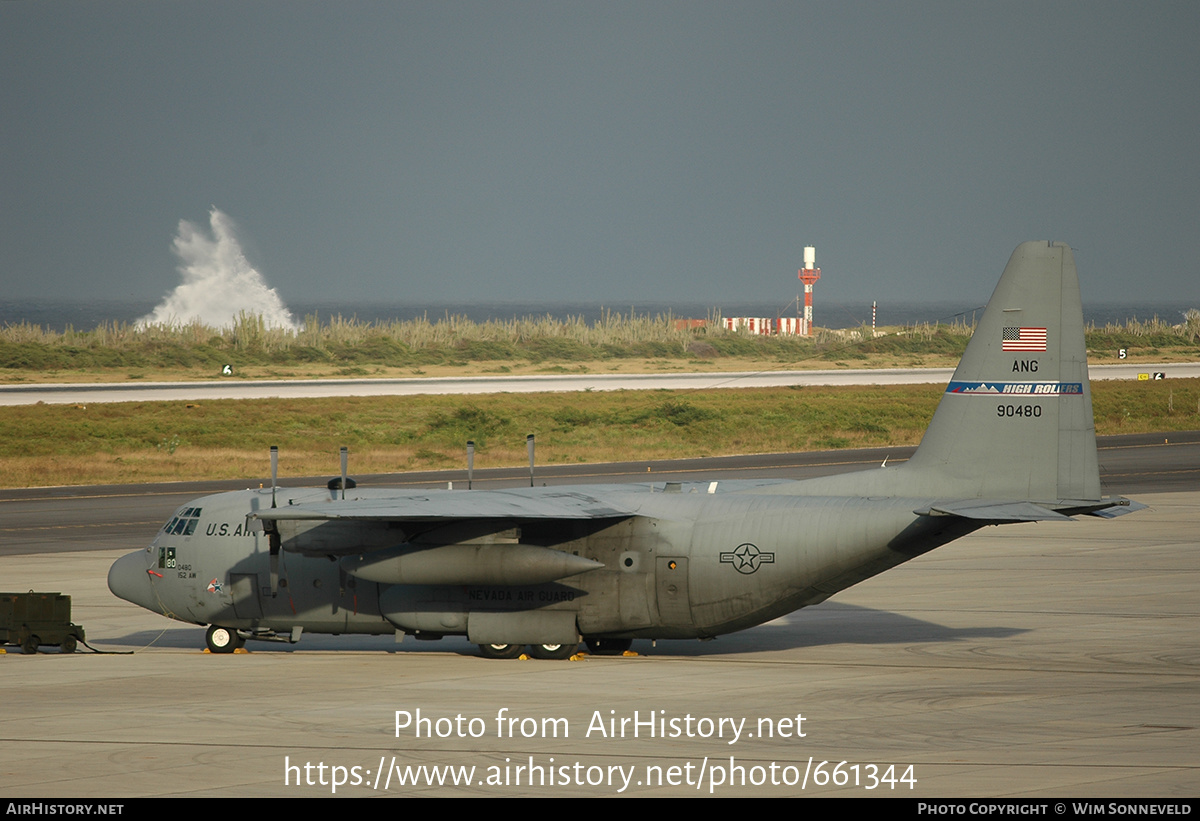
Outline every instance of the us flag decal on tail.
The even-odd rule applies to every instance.
[[[1047,328],[1004,327],[1002,333],[1002,350],[1017,352],[1044,352],[1047,348]]]

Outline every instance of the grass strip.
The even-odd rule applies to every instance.
[[[354,473],[379,473],[463,466],[466,440],[476,441],[476,467],[520,466],[526,462],[525,434],[537,433],[539,464],[621,461],[918,444],[944,389],[937,385],[729,389],[705,391],[641,391],[445,396],[238,400],[0,407],[0,486],[25,487],[259,477],[265,475],[269,445],[281,446],[281,475],[336,474],[338,446],[350,447]],[[1097,382],[1092,385],[1097,434],[1109,434],[1200,429],[1200,379],[1137,382]]]
[[[531,317],[475,322],[460,316],[372,322],[310,315],[299,330],[268,327],[262,316],[242,313],[227,327],[216,328],[198,323],[141,326],[125,323],[105,323],[90,331],[54,331],[27,323],[0,326],[0,379],[10,382],[218,379],[227,364],[239,379],[339,376],[394,376],[485,373],[600,372],[729,369],[749,361],[759,368],[804,367],[899,367],[951,365],[959,359],[974,329],[961,318],[950,324],[919,324],[888,328],[877,335],[868,327],[839,330],[818,329],[813,338],[783,335],[761,336],[725,329],[716,311],[697,329],[668,315],[640,315],[632,311],[628,314],[609,312],[591,323],[580,317]],[[1177,326],[1156,319],[1086,329],[1087,345],[1093,362],[1116,361],[1121,350],[1131,361],[1192,360],[1200,356],[1200,310],[1191,309]]]

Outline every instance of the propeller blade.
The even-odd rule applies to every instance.
[[[277,596],[279,573],[280,539],[278,531],[273,529],[267,532],[269,551],[270,588],[272,597]]]

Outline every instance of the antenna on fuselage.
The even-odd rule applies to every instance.
[[[348,448],[343,445],[340,449],[341,479],[341,498],[345,501],[345,496],[347,481],[348,459]]]
[[[527,447],[529,463],[530,486],[534,488],[534,470],[535,438],[534,434],[529,434],[527,437]]]
[[[278,446],[270,446],[271,477],[272,499],[272,508],[276,508],[277,475],[278,477]]]
[[[469,491],[472,487],[474,451],[475,445],[473,440],[469,440],[467,443],[467,465],[468,487]]]

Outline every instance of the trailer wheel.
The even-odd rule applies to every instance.
[[[22,650],[24,654],[36,654],[40,645],[40,640],[38,636],[34,635],[29,635],[21,643]]]
[[[216,654],[227,654],[233,652],[244,643],[235,630],[211,624],[206,633],[206,644],[210,652]]]
[[[520,656],[524,649],[524,645],[510,644],[481,644],[479,646],[481,655],[485,658],[492,659],[514,659]]]
[[[61,653],[72,653],[76,652],[77,646],[77,638],[73,635],[67,635],[62,641],[59,646]]]
[[[577,651],[578,644],[542,644],[540,645],[530,645],[530,655],[537,659],[554,660],[561,660],[570,658]]]

